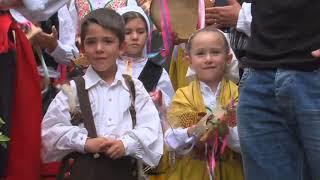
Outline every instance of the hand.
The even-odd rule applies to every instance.
[[[12,8],[22,7],[23,5],[23,4],[22,0],[0,0],[0,9],[2,10],[6,10]]]
[[[52,33],[50,34],[46,34],[48,33],[41,32],[34,36],[33,41],[35,44],[39,45],[42,49],[46,49],[50,52],[53,52],[58,45],[58,34],[56,29],[54,25],[52,28]]]
[[[205,13],[205,19],[206,25],[218,24],[219,25],[223,27],[236,27],[241,6],[237,1],[238,0],[228,0],[228,4],[227,6],[219,7],[212,7],[206,8]]]
[[[108,156],[112,159],[117,159],[125,155],[125,149],[124,145],[121,140],[108,139],[107,146],[107,148],[105,148],[104,152],[106,156]]]
[[[86,152],[91,153],[96,153],[103,152],[108,145],[108,139],[103,137],[99,137],[95,138],[88,138],[85,143],[85,147],[84,148]]]
[[[163,100],[162,91],[160,90],[155,90],[149,93],[149,94],[154,103],[156,107],[160,114],[161,113],[165,113],[166,108],[164,103]]]
[[[319,58],[320,58],[320,49],[313,51],[312,54],[314,57]]]

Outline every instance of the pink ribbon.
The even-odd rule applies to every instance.
[[[198,3],[198,29],[201,29],[205,27],[205,5],[204,0],[199,0]]]
[[[172,37],[173,34],[171,26],[170,14],[168,6],[167,0],[159,0],[160,4],[160,11],[161,23],[162,35],[164,47],[164,52],[161,52],[161,54],[165,57],[169,57],[170,55],[171,50],[173,46],[173,42]]]

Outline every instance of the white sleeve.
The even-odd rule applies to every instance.
[[[67,5],[65,5],[58,11],[59,27],[59,36],[58,45],[55,50],[51,53],[51,55],[57,63],[66,64],[70,64],[70,62],[78,56],[79,52],[75,44],[76,31],[76,27],[73,26],[73,21],[70,13],[67,7]]]
[[[181,150],[185,149],[186,145],[188,144],[187,141],[189,138],[188,134],[187,132],[188,128],[182,128],[172,129],[170,128],[166,131],[165,136],[165,140],[166,144],[169,148],[169,149],[174,151]]]
[[[69,111],[68,97],[64,92],[60,91],[50,105],[46,113],[42,122],[42,130],[41,134],[42,140],[42,158],[45,163],[49,162],[58,161],[62,159],[66,155],[72,152],[77,152],[84,153],[84,147],[87,137],[87,131],[84,127],[74,126],[71,123],[71,119]],[[75,87],[73,81],[73,87]]]
[[[68,8],[72,23],[73,29],[74,27],[75,33],[74,31],[75,35],[74,40],[77,40],[75,39],[77,35],[80,28],[80,21],[78,15],[77,8],[76,10],[75,0],[71,0],[69,6],[69,8]],[[70,23],[69,26],[71,25]]]
[[[126,154],[140,159],[145,163],[152,167],[158,164],[163,153],[163,135],[159,117],[158,112],[151,98],[145,89],[140,81],[134,79],[136,94],[135,107],[136,113],[137,123],[134,129],[129,131],[125,135],[120,138],[124,145],[126,150]]]
[[[240,141],[239,139],[237,127],[232,127],[234,128],[229,127],[229,133],[227,137],[227,143],[228,147],[234,151],[239,153],[241,152]]]
[[[32,21],[44,21],[48,19],[55,13],[64,5],[68,3],[67,2],[70,0],[48,0],[48,2],[44,4],[44,9],[35,10],[31,10],[24,7],[22,8],[17,8],[16,10],[18,11],[25,17],[29,20]],[[31,2],[37,1],[39,0],[32,0],[34,1],[27,0]]]
[[[237,30],[246,34],[246,35],[251,36],[251,23],[252,19],[251,8],[251,3],[244,3],[243,2],[242,7],[240,10],[237,25]]]
[[[168,107],[171,102],[172,98],[174,94],[174,90],[169,76],[165,69],[163,69],[163,70],[157,85],[157,89],[161,90],[162,92],[166,107]]]

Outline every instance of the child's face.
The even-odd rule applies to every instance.
[[[141,57],[143,49],[144,49],[147,38],[147,32],[145,22],[140,18],[136,18],[131,20],[125,25],[125,37],[126,47],[125,54],[130,57]]]
[[[123,45],[122,44],[120,45],[119,39],[112,31],[105,29],[101,26],[97,24],[92,23],[88,27],[86,35],[84,39],[83,45],[82,47],[84,51],[84,53],[87,58],[89,62],[95,70],[100,72],[105,71],[106,71],[111,67],[116,64],[116,60],[118,57],[121,49]]]
[[[222,77],[225,71],[226,66],[231,60],[232,56],[231,54],[227,54],[223,39],[217,32],[212,32],[200,32],[192,39],[192,43],[190,51],[190,62],[191,67],[196,73],[199,79],[200,80],[206,82],[210,82]]]

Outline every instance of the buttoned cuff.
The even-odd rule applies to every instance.
[[[188,142],[189,137],[187,132],[188,128],[182,129],[183,128],[180,128],[176,129],[168,129],[165,134],[165,138],[166,142],[170,149],[176,150],[183,149]]]
[[[122,142],[125,148],[125,155],[133,155],[131,156],[135,155],[138,156],[138,154],[141,154],[141,148],[139,148],[139,146],[138,142],[127,134],[127,135],[122,136],[120,139]]]
[[[81,153],[85,153],[85,149],[84,149],[86,141],[88,137],[86,134],[79,133],[75,138],[73,141],[74,141],[73,146],[75,147],[73,147],[76,151]]]

